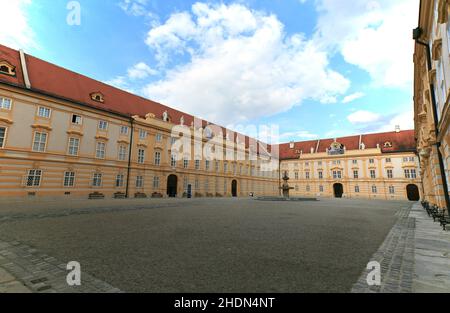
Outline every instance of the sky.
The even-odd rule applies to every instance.
[[[0,20],[0,43],[15,48],[21,48],[27,53],[117,87],[233,129],[240,129],[253,125],[278,125],[280,133],[272,140],[282,142],[339,137],[354,134],[391,131],[398,125],[404,130],[413,128],[413,51],[412,29],[418,25],[419,0],[237,0],[233,1],[149,0],[0,0],[1,7],[10,14]]]

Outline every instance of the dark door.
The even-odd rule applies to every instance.
[[[342,198],[344,190],[343,189],[343,185],[341,184],[334,184],[334,192],[335,198]]]
[[[234,180],[232,182],[232,197],[237,197],[237,182],[238,181]]]
[[[417,186],[418,185],[411,184],[407,186],[407,196],[409,201],[418,201],[420,200],[420,196],[419,189]]]
[[[175,175],[171,175],[168,177],[167,186],[167,195],[170,197],[176,197],[177,195],[177,176]]]

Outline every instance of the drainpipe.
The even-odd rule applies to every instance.
[[[448,186],[446,177],[444,164],[443,157],[440,150],[441,144],[439,141],[434,144],[437,148],[438,158],[443,188],[444,190],[444,195],[447,211],[448,212],[450,205],[450,200],[448,190]],[[423,42],[419,40],[423,30],[419,27],[413,30],[413,38],[417,44],[424,46],[426,48],[427,58],[428,71],[432,71],[432,60],[430,47],[428,43]],[[432,105],[434,126],[435,128],[436,137],[439,137],[439,132],[438,125],[439,121],[437,115],[437,109],[436,98],[434,90],[434,84],[430,80],[430,90]]]
[[[126,193],[125,197],[128,198],[129,198],[129,187],[130,177],[131,165],[133,146],[134,127],[134,119],[132,118],[130,118],[131,129],[129,130],[131,131],[130,138],[129,157],[128,161],[127,174],[126,189]]]

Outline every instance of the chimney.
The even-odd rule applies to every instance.
[[[396,125],[395,127],[395,131],[396,133],[400,133],[400,125]]]
[[[19,51],[20,59],[21,63],[22,71],[24,79],[25,85],[27,89],[31,89],[31,85],[29,77],[27,65],[24,51],[22,49],[20,50]]]
[[[294,146],[295,144],[292,140],[290,143],[290,149],[294,149]]]

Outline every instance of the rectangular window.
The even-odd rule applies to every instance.
[[[73,124],[80,125],[82,124],[82,117],[79,115],[73,114],[72,117],[71,123]]]
[[[369,164],[374,164],[375,162],[375,160],[373,159],[369,159]]]
[[[358,161],[356,160],[352,160],[352,164],[356,165],[357,163],[358,165]]]
[[[224,164],[224,172],[227,173],[228,171],[228,164],[226,161]],[[253,167],[252,169],[252,177],[253,175]]]
[[[323,172],[321,171],[319,171],[318,174],[319,179],[323,179]]]
[[[299,178],[299,173],[297,172],[295,172],[294,175],[295,180],[298,180]]]
[[[404,172],[405,173],[405,177],[406,179],[410,179],[411,178],[411,174],[409,169],[405,169]]]
[[[333,178],[336,179],[341,179],[342,177],[342,172],[340,171],[333,171]]]
[[[145,160],[145,150],[143,149],[139,149],[138,152],[138,163],[140,164],[144,164]]]
[[[360,190],[359,186],[355,186],[355,193],[359,193],[360,191]]]
[[[0,97],[0,109],[10,110],[11,108],[11,99]]]
[[[408,157],[404,157],[403,160],[403,162],[408,162]]]
[[[375,179],[376,177],[376,171],[374,170],[370,170],[370,175],[371,179]]]
[[[206,171],[209,171],[210,169],[210,162],[211,161],[207,160],[205,162],[205,167]]]
[[[127,157],[127,153],[128,147],[125,145],[120,145],[119,148],[119,153],[118,157],[119,161],[126,161]]]
[[[198,160],[195,160],[195,169],[198,170],[200,169],[200,160],[196,159]]]
[[[27,178],[26,185],[28,187],[39,187],[40,185],[42,174],[42,170],[32,169],[33,170],[29,170]]]
[[[305,172],[305,177],[308,181],[310,178],[310,172]]]
[[[94,173],[93,175],[92,186],[95,187],[101,187],[102,185],[102,174],[100,173]]]
[[[409,159],[409,162],[415,162],[415,157],[409,157],[408,161]]]
[[[416,170],[415,169],[411,169],[411,177],[412,179],[416,179],[417,177]]]
[[[183,161],[183,166],[186,170],[189,166],[189,160],[185,159]]]
[[[154,157],[154,164],[158,166],[161,164],[161,152],[155,152]]]
[[[4,148],[5,144],[6,134],[6,128],[4,127],[0,127],[0,148]]]
[[[389,169],[387,171],[387,177],[390,179],[394,178],[393,177],[393,170]]]
[[[209,191],[209,181],[207,178],[205,181],[205,191]]]
[[[65,172],[64,177],[64,187],[74,187],[75,176],[75,172]]]
[[[118,174],[116,177],[116,179],[115,186],[118,187],[123,187],[124,185],[124,175],[122,174]]]
[[[310,192],[310,187],[308,184],[306,187],[306,191],[309,192]]]
[[[107,130],[108,126],[108,122],[104,121],[99,121],[98,125],[98,129],[105,131]]]
[[[155,176],[153,179],[153,187],[154,189],[158,189],[160,184],[160,181],[158,176]]]
[[[144,184],[144,181],[143,176],[137,176],[136,179],[136,188],[143,188]]]
[[[320,192],[324,192],[324,188],[321,184],[319,187],[319,190]]]
[[[171,156],[171,167],[175,168],[177,165],[177,161],[176,156],[177,155],[173,154]]]
[[[139,138],[140,140],[144,140],[146,139],[148,134],[147,131],[143,130],[144,129],[139,129]]]
[[[219,172],[220,164],[219,166],[219,161],[216,161],[215,164],[215,171],[218,172]]]
[[[372,186],[372,193],[376,194],[377,192],[377,187],[376,186]]]
[[[386,158],[386,163],[391,163],[391,158]]]
[[[51,112],[51,110],[49,108],[45,107],[39,107],[38,110],[38,116],[41,117],[46,118],[50,118]]]
[[[121,126],[120,133],[122,135],[128,135],[129,127],[127,126]]]
[[[394,186],[389,186],[389,193],[391,194],[395,194],[395,190]]]
[[[359,171],[358,170],[354,170],[353,173],[354,179],[358,179],[359,177]]]
[[[160,133],[156,134],[155,138],[156,142],[161,142],[162,140],[162,134],[158,134]]]
[[[68,154],[73,156],[77,156],[78,155],[80,139],[78,138],[69,138]]]
[[[100,159],[104,159],[105,157],[106,144],[103,142],[97,142],[96,147],[96,158]]]
[[[47,133],[36,132],[34,138],[33,147],[33,151],[38,152],[45,152],[47,137]]]

